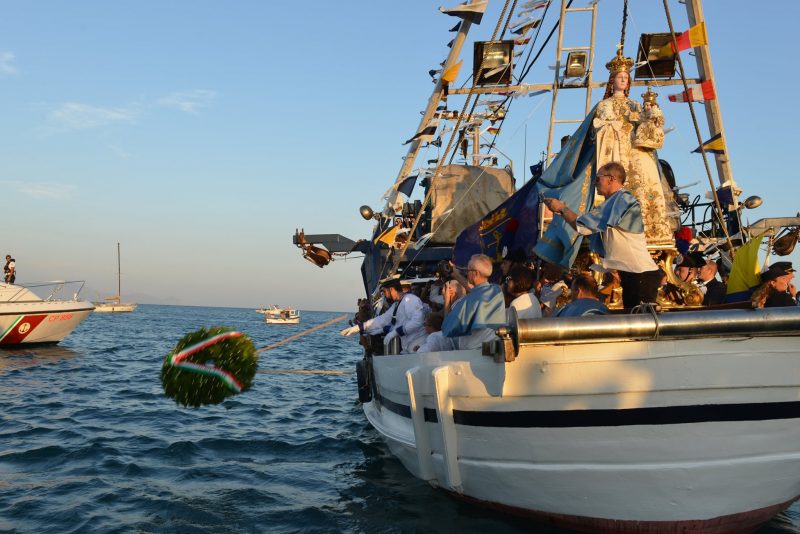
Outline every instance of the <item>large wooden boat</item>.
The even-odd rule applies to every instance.
[[[519,320],[511,313],[508,325],[497,331],[499,341],[484,344],[481,350],[393,354],[391,347],[361,339],[368,348],[357,367],[360,399],[367,419],[410,472],[457,497],[486,506],[589,532],[736,532],[752,530],[792,504],[800,493],[800,308],[746,309],[704,309],[688,291],[682,304],[667,301],[629,313],[587,317]],[[537,194],[548,190],[566,158],[593,160],[592,153],[569,154],[570,150],[595,150],[591,136],[579,148],[566,144],[560,155],[553,150],[556,126],[590,121],[594,90],[606,84],[593,78],[598,1],[576,8],[567,0],[521,2],[519,27],[529,22],[541,38],[557,33],[555,80],[547,84],[526,84],[512,62],[515,46],[527,46],[535,38],[493,36],[475,47],[473,80],[489,74],[487,60],[502,58],[495,75],[513,67],[515,78],[457,88],[450,79],[469,31],[487,7],[484,0],[461,4],[462,18],[433,92],[383,210],[361,207],[362,217],[377,220],[371,239],[356,241],[334,234],[295,234],[294,241],[308,260],[322,267],[341,253],[357,252],[366,256],[362,269],[367,298],[373,298],[379,280],[398,273],[424,275],[440,260],[452,258],[457,235],[473,223],[498,236],[490,255],[498,255],[504,229],[487,214],[508,197],[508,170],[492,164],[497,156],[482,152],[482,120],[503,122],[511,95],[548,91],[552,102],[542,182],[533,185],[530,192],[532,218],[541,230],[553,216],[535,203]],[[798,217],[764,219],[745,227],[740,219],[741,208],[759,203],[757,198],[742,203],[732,175],[717,99],[707,99],[701,107],[708,118],[708,137],[719,136],[724,149],[715,159],[718,183],[711,202],[681,202],[682,223],[693,227],[706,250],[720,249],[728,259],[736,248],[765,232],[771,246],[783,230],[800,226]],[[708,44],[695,48],[697,76],[689,77],[678,59],[678,75],[633,81],[632,85],[689,89],[714,81]],[[641,35],[639,65],[653,67],[663,47],[678,43],[671,16],[667,10],[661,34]],[[440,120],[456,123],[446,151],[427,171],[412,171],[423,144],[442,143]],[[588,46],[565,46],[566,20],[579,10],[591,16]],[[569,89],[585,92],[580,119],[565,121],[555,112],[559,94]],[[428,177],[424,201],[403,201],[414,172]],[[693,28],[705,23],[700,0],[686,0],[683,24]],[[487,94],[510,95],[488,103],[486,112],[469,111],[470,99]],[[668,268],[677,253],[671,245],[651,250]],[[452,150],[471,147],[463,165],[444,165]],[[463,94],[468,99],[461,112],[447,111],[444,101]],[[636,3],[642,9],[661,9],[660,3]],[[592,164],[582,171],[591,190]],[[514,15],[503,9],[497,27]],[[594,198],[584,191],[582,201],[590,206]],[[482,189],[478,195],[466,195],[474,185]],[[624,1],[623,38],[628,6]],[[437,184],[450,180],[450,190]]]

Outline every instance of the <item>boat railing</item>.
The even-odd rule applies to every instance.
[[[64,280],[57,280],[53,281],[49,281],[35,282],[23,284],[14,284],[20,288],[16,293],[11,296],[8,300],[13,302],[18,296],[23,295],[26,289],[38,295],[34,288],[49,288],[49,294],[42,300],[47,301],[59,300],[56,298],[67,285],[75,284],[79,284],[77,290],[73,292],[71,300],[78,301],[80,293],[85,285],[85,281],[81,280],[68,281]]]

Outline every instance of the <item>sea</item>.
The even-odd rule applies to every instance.
[[[252,309],[141,305],[131,314],[93,314],[58,346],[0,350],[0,533],[113,533],[374,532],[533,532],[558,533],[567,531],[475,507],[454,498],[409,475],[368,424],[357,400],[355,374],[257,373],[252,388],[217,405],[185,409],[164,395],[159,378],[163,360],[181,337],[202,327],[225,326],[247,333],[259,349],[337,317],[343,313],[303,311],[300,325],[269,325]],[[337,335],[346,323],[338,323],[259,354],[259,370],[353,371],[362,351],[355,340]],[[760,530],[764,533],[800,533],[800,504],[796,504]]]

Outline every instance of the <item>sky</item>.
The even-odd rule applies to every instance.
[[[438,12],[441,3],[422,0],[400,3],[352,0],[292,2],[182,0],[125,2],[42,0],[0,3],[0,213],[0,253],[16,257],[19,283],[59,279],[87,281],[82,296],[91,300],[116,293],[116,243],[122,243],[122,296],[142,303],[250,307],[278,304],[309,310],[351,310],[362,293],[359,258],[335,262],[321,270],[303,259],[291,239],[297,227],[312,233],[340,233],[352,239],[368,238],[372,226],[357,214],[362,203],[381,208],[383,194],[396,177],[406,150],[401,144],[414,134],[433,86],[428,72],[445,59],[454,19]],[[745,213],[745,219],[795,215],[800,209],[793,159],[798,118],[796,60],[791,53],[800,3],[788,0],[757,3],[743,0],[707,0],[704,9],[735,180],[746,196],[756,194],[765,199],[762,207]],[[497,143],[510,156],[519,179],[545,148],[551,96],[516,98]],[[685,105],[666,101],[678,88],[656,87],[670,133],[660,154],[674,166],[678,184],[702,183],[684,191],[701,196],[710,189],[700,157],[690,153],[698,144]],[[600,0],[595,71],[602,78],[620,36],[622,1]],[[668,31],[661,0],[631,0],[625,52],[631,56],[639,33]],[[489,39],[504,2],[492,0],[481,25],[473,28],[470,38]],[[556,52],[547,48],[526,82],[551,82]],[[564,46],[588,43],[588,20],[577,14]],[[683,4],[668,0],[677,32],[688,28]],[[465,65],[455,85],[466,83],[471,48],[464,48]],[[558,107],[559,115],[574,119],[579,110]],[[693,57],[684,51],[683,59],[694,72]],[[460,109],[462,101],[451,98],[450,107]]]

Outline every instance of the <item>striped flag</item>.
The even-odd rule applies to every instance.
[[[441,12],[451,16],[455,16],[475,24],[480,24],[483,15],[488,5],[488,0],[477,0],[470,4],[465,3],[449,9],[442,7],[439,8]]]
[[[716,96],[712,81],[708,80],[694,86],[688,90],[678,94],[667,96],[671,102],[679,102],[702,101],[714,100]]]
[[[429,142],[433,140],[435,134],[440,121],[440,117],[437,113],[428,125],[403,144],[408,144],[415,140],[419,140],[421,142]]]
[[[716,154],[724,154],[724,142],[721,136],[721,133],[718,133],[708,140],[703,143],[702,147],[704,151]],[[700,146],[693,151],[693,153],[700,153],[701,151]]]
[[[487,130],[488,133],[492,135],[498,135],[500,131],[500,128],[496,127],[489,127]]]
[[[526,19],[519,22],[512,26],[511,31],[514,34],[521,36],[525,36],[526,33],[532,29],[536,28],[540,23],[541,19]]]
[[[708,44],[708,39],[704,21],[702,21],[681,34],[676,35],[675,42],[670,42],[659,49],[659,57],[671,57],[676,53],[687,49]],[[675,48],[675,43],[677,43],[677,51]]]
[[[527,38],[518,39],[514,41],[515,46],[519,46],[526,45],[530,40],[530,38],[529,37],[525,37]]]
[[[524,3],[520,6],[524,10],[532,10],[542,8],[548,4],[550,0],[529,0]]]

